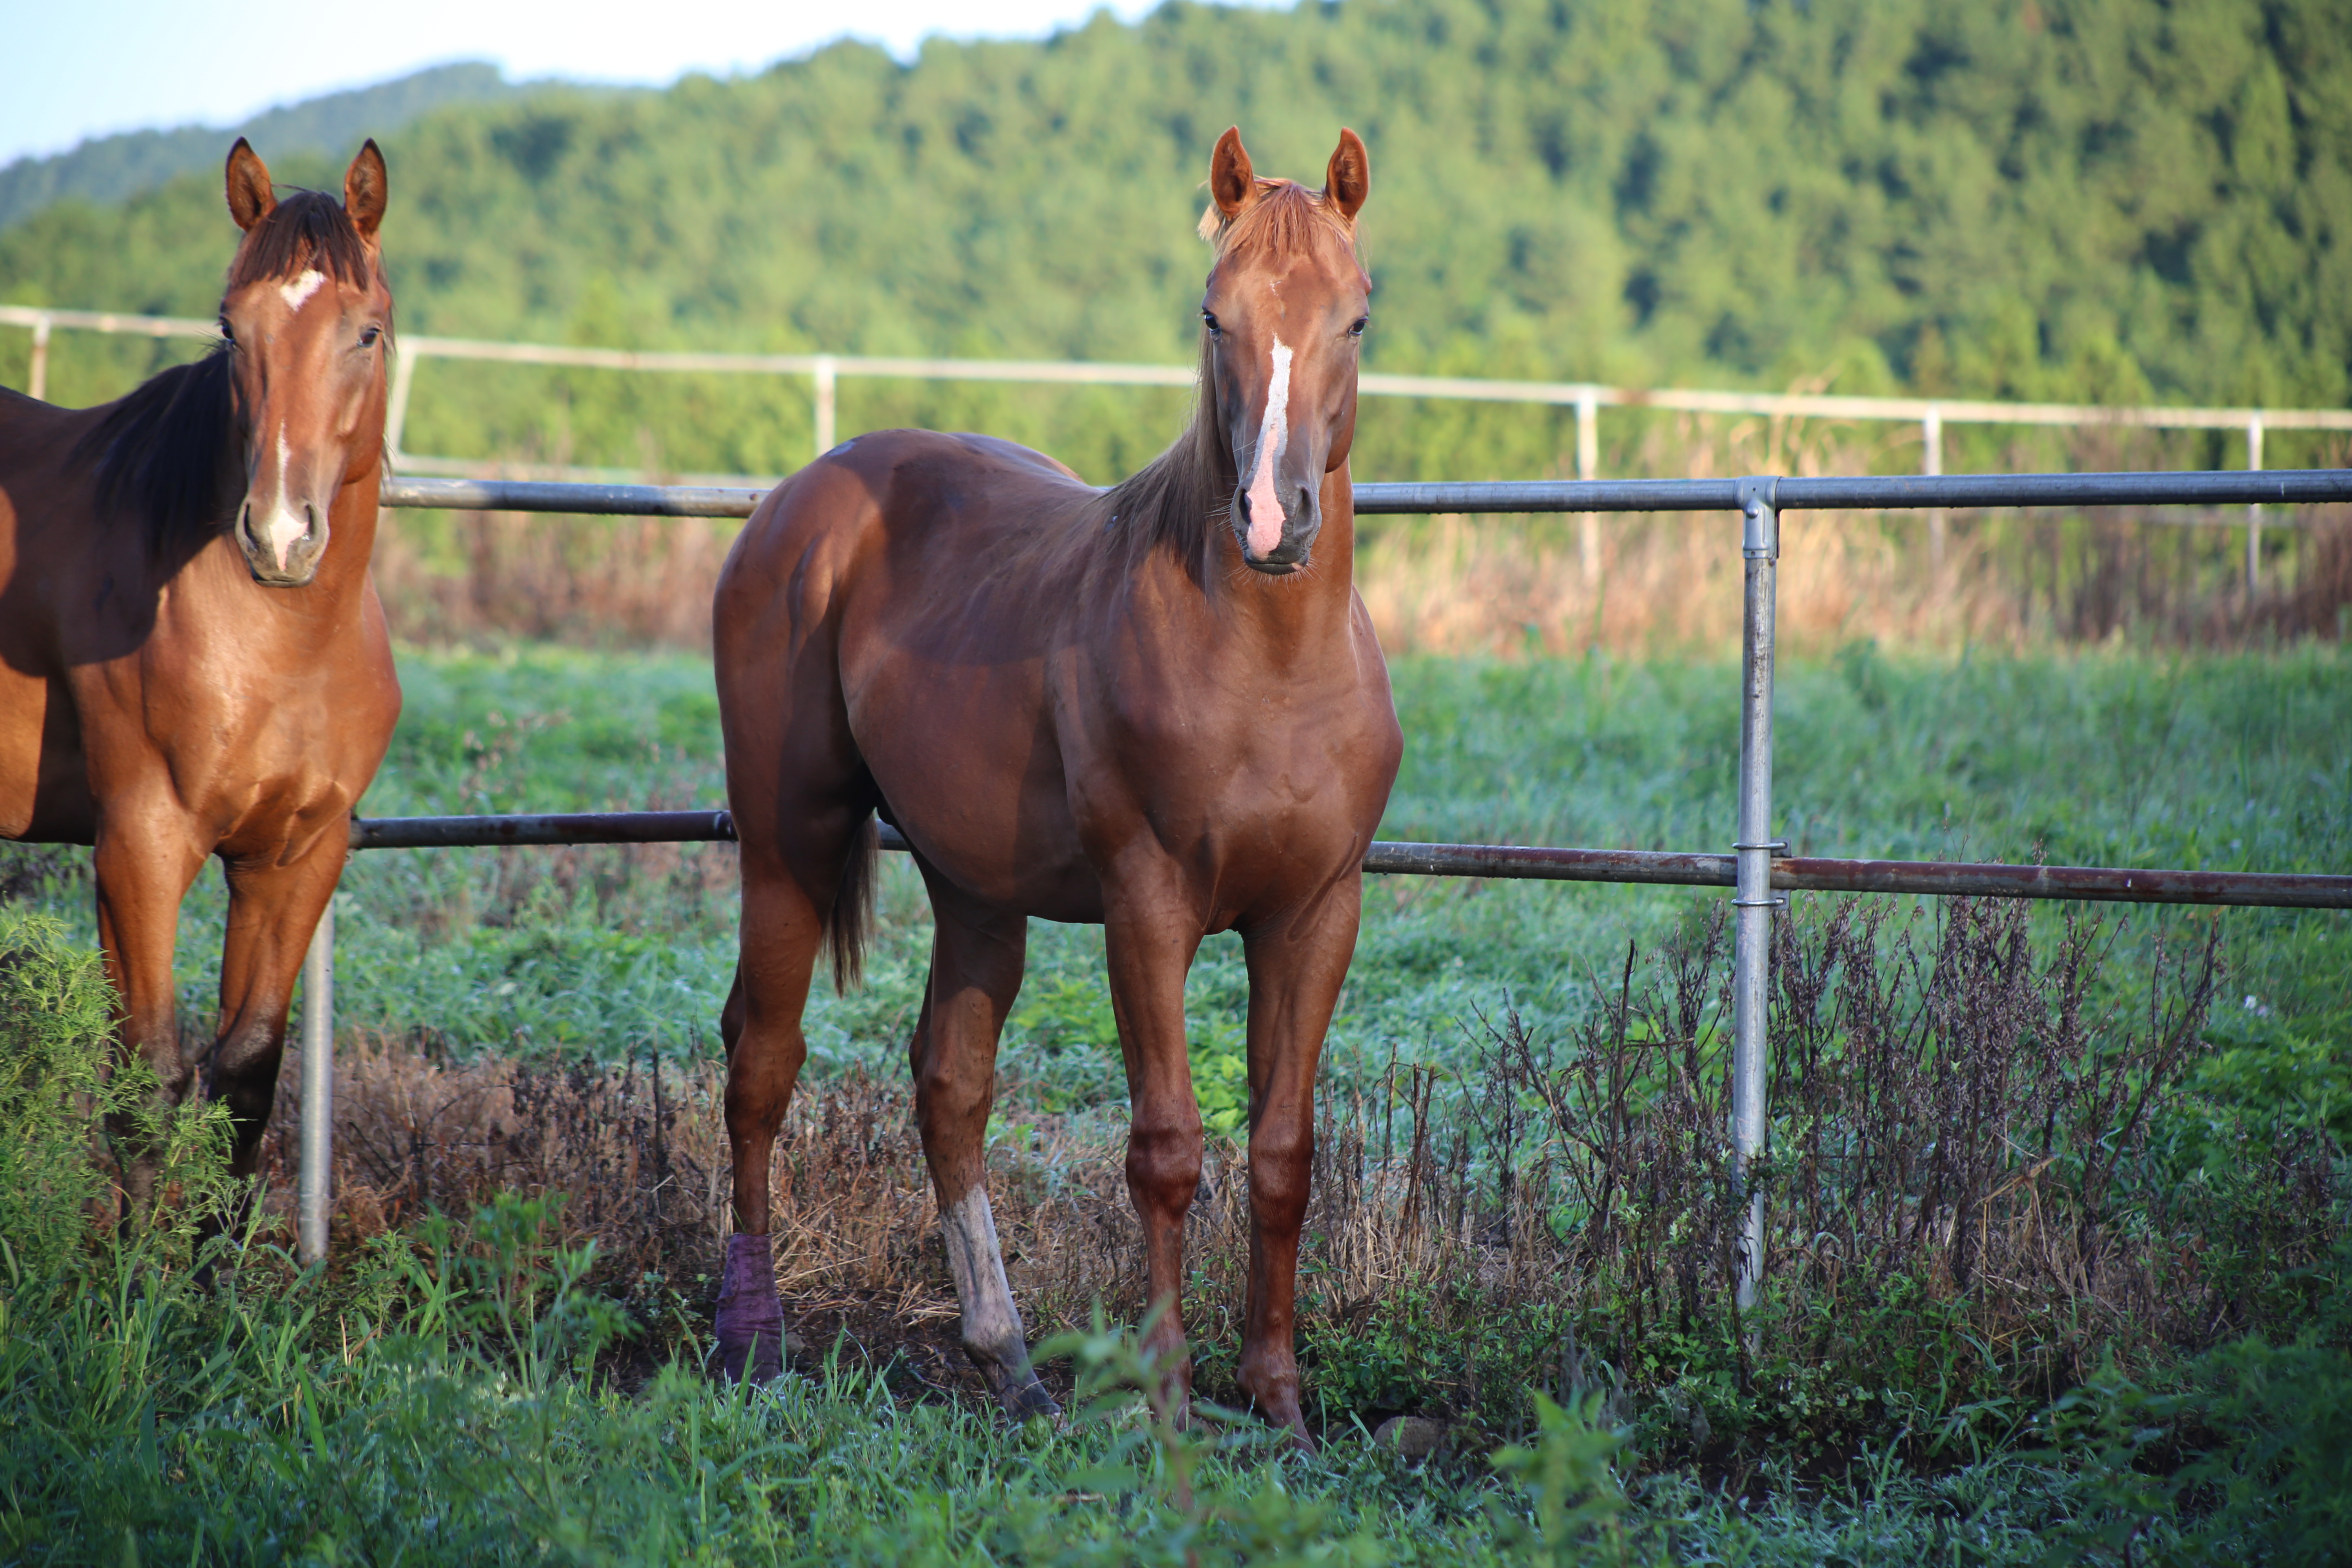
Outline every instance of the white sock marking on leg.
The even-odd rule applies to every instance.
[[[1024,1363],[1026,1352],[1024,1327],[1011,1294],[985,1184],[975,1184],[963,1197],[941,1212],[942,1236],[961,1309],[961,1339],[967,1347],[996,1362],[1009,1374]]]

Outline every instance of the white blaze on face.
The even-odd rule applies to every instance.
[[[298,311],[317,291],[324,281],[324,275],[317,269],[309,269],[280,285],[281,297],[289,311]]]
[[[1246,493],[1249,503],[1247,542],[1251,551],[1262,558],[1280,545],[1287,515],[1275,482],[1275,472],[1286,444],[1287,427],[1286,406],[1293,351],[1276,337],[1271,353],[1271,378],[1256,447],[1256,460]]]
[[[279,572],[285,571],[289,550],[308,532],[308,521],[295,515],[289,503],[290,446],[282,424],[276,441],[278,474],[273,508],[259,531],[261,541],[271,551]]]

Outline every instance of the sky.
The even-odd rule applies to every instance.
[[[1106,8],[1129,20],[1150,8],[1145,0],[863,0],[854,5],[793,0],[346,0],[301,6],[259,0],[64,0],[8,6],[9,79],[0,97],[0,162],[61,151],[90,136],[146,128],[236,124],[264,110],[458,59],[490,59],[512,80],[551,76],[618,83],[664,85],[694,69],[719,75],[756,70],[845,35],[870,40],[908,58],[924,37],[1040,37]]]

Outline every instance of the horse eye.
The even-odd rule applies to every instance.
[[[1202,318],[1208,331],[1213,337],[1221,336],[1222,331],[1220,323],[1213,313],[1204,309],[1202,312]]]
[[[231,324],[225,316],[218,320],[217,324],[220,335],[225,342],[234,344],[235,339]]]
[[[372,325],[363,330],[360,336],[359,344],[362,348],[373,348],[380,339],[381,328]]]
[[[1368,327],[1369,317],[1360,317],[1352,322],[1349,329],[1349,336],[1353,337],[1360,337]]]

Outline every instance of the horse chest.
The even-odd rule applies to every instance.
[[[136,654],[73,672],[80,734],[94,785],[100,795],[168,779],[170,794],[194,820],[226,835],[259,816],[273,819],[349,804],[364,786],[387,741],[394,714],[373,671],[328,648],[299,660],[257,658],[248,640],[194,637],[168,612]]]
[[[1082,754],[1065,760],[1081,831],[1129,820],[1171,843],[1261,844],[1277,840],[1304,847],[1328,841],[1343,846],[1377,818],[1393,765],[1374,704],[1354,689],[1285,689],[1276,684],[1209,683],[1165,700],[1121,703],[1116,721],[1085,733]]]

